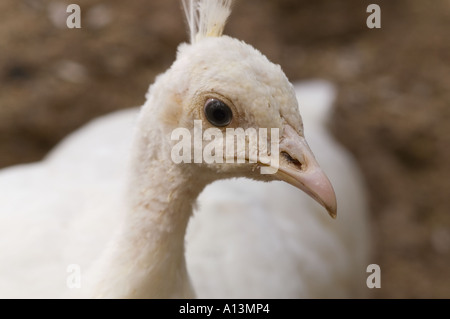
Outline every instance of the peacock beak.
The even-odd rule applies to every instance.
[[[318,164],[304,137],[299,135],[290,125],[285,125],[283,129],[283,133],[280,139],[280,153],[279,168],[276,174],[278,178],[300,189],[306,193],[327,209],[328,213],[332,218],[336,218],[337,212],[337,204],[334,190],[329,180]]]

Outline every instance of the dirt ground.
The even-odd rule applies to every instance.
[[[360,163],[366,178],[370,197],[375,251],[372,262],[381,265],[382,287],[373,292],[375,298],[450,298],[450,292],[450,61],[450,2],[446,0],[427,1],[417,0],[354,0],[348,1],[322,0],[280,0],[276,1],[242,0],[236,4],[225,32],[253,45],[282,67],[292,81],[323,77],[336,83],[339,93],[335,112],[330,127],[338,140],[348,147]],[[79,0],[69,2],[45,0],[7,0],[0,2],[0,167],[39,160],[63,137],[92,118],[118,109],[142,104],[149,84],[174,61],[177,44],[188,39],[178,0],[153,1]],[[66,28],[66,8],[69,3],[78,3],[82,10],[82,29]],[[381,29],[370,29],[366,27],[367,7],[372,2],[381,7]]]

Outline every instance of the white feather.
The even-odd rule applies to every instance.
[[[183,0],[182,2],[185,13],[190,34],[191,44],[195,43],[206,37],[213,36],[221,36],[227,20],[231,12],[232,0]]]

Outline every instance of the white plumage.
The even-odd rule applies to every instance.
[[[209,185],[199,197],[198,210],[189,224],[187,236],[184,233],[196,195],[206,184],[220,177],[246,176],[266,180],[254,173],[256,165],[248,170],[246,165],[210,166],[215,175],[201,165],[175,166],[166,159],[170,143],[163,140],[170,128],[188,124],[188,115],[195,114],[200,98],[197,94],[200,89],[234,100],[236,120],[254,127],[292,125],[303,134],[293,91],[279,68],[246,44],[221,35],[223,27],[195,38],[195,45],[181,45],[177,60],[169,71],[159,77],[148,93],[146,104],[137,118],[136,110],[121,111],[95,120],[68,137],[41,162],[4,169],[0,174],[0,297],[192,297],[194,292],[198,297],[364,297],[366,259],[368,252],[367,213],[361,176],[351,158],[328,134],[324,123],[335,93],[329,83],[317,82],[296,86],[296,92],[305,124],[305,134],[317,157],[334,184],[339,204],[339,217],[334,221],[324,214],[321,207],[297,189],[282,182],[265,183],[247,180],[226,180]],[[82,273],[81,288],[69,289],[67,266],[77,264]],[[215,53],[213,61],[206,60],[211,52]],[[183,242],[186,237],[186,268]],[[199,4],[190,0],[191,9]],[[220,3],[229,6],[228,0]],[[208,16],[204,11],[199,17]]]

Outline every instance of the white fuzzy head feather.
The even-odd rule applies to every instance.
[[[222,34],[227,20],[231,12],[232,0],[182,0],[183,6],[186,16],[189,30],[191,43],[193,44],[207,37],[220,37]]]

